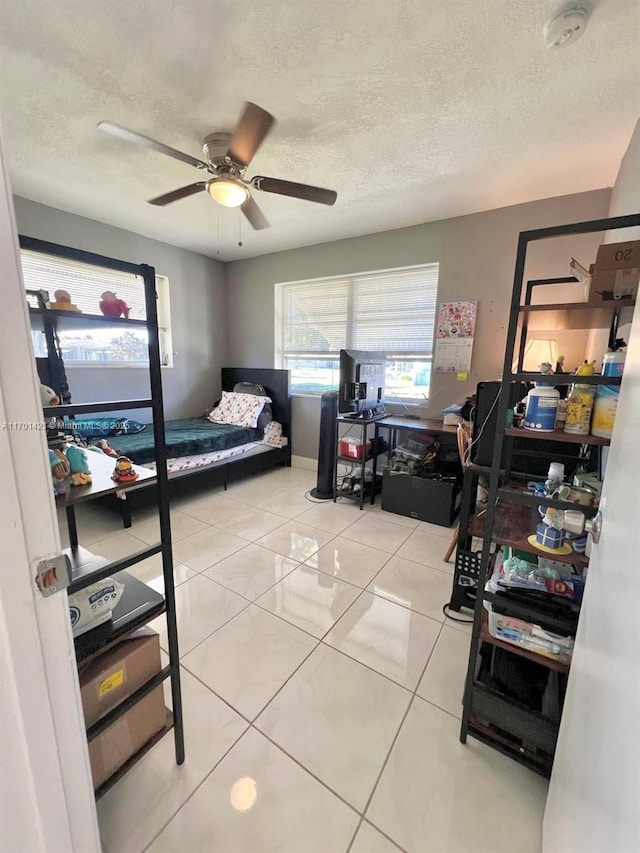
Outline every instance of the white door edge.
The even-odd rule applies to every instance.
[[[99,853],[100,845],[66,592],[43,599],[35,586],[33,566],[38,560],[59,551],[60,547],[50,476],[46,460],[46,434],[40,427],[42,412],[22,279],[13,207],[0,136],[0,416],[0,698],[3,741],[2,772],[0,776],[0,850],[45,851],[49,853]],[[28,426],[16,428],[16,421]]]

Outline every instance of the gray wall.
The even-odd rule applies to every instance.
[[[434,374],[431,393],[433,400],[427,415],[437,417],[441,408],[474,392],[477,381],[495,378],[501,373],[518,233],[523,230],[605,217],[608,213],[610,189],[553,198],[472,215],[233,262],[227,265],[227,310],[229,363],[238,366],[272,366],[274,362],[274,283],[434,262],[440,262],[439,300],[479,299],[477,328],[470,379],[460,383],[453,377]],[[592,262],[603,235],[590,235],[573,238],[564,238],[531,245],[526,277],[537,278],[567,275],[571,255],[587,265]],[[293,454],[314,458],[317,453],[319,410],[319,398],[295,397],[293,403]],[[567,367],[579,363],[584,356],[586,333],[581,331],[556,331],[562,328],[563,316],[555,316],[544,323],[553,331],[561,353],[567,355]],[[539,326],[537,337],[550,336]]]
[[[155,267],[157,273],[169,279],[174,357],[174,367],[163,369],[165,416],[173,418],[200,414],[220,396],[220,368],[227,363],[225,272],[224,264],[198,254],[15,196],[14,200],[18,233],[136,263],[146,263]],[[74,402],[141,398],[149,395],[148,370],[137,367],[84,367],[67,370]],[[130,416],[150,420],[150,412],[140,412]]]

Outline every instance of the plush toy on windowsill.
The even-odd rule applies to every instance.
[[[99,306],[101,311],[104,316],[115,318],[122,316],[129,319],[129,308],[123,300],[118,298],[114,292],[106,291],[101,295],[101,299]]]
[[[67,460],[70,466],[71,478],[71,486],[77,486],[89,485],[92,482],[91,473],[86,452],[77,446],[73,445],[67,448],[66,455]]]
[[[73,304],[69,293],[65,290],[59,289],[54,292],[54,297],[55,301],[50,303],[49,307],[53,310],[57,310],[80,311],[74,303]]]

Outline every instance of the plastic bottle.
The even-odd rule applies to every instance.
[[[592,434],[604,438],[611,438],[613,431],[619,396],[620,386],[599,385],[597,392],[594,407],[593,417]],[[622,376],[626,353],[620,350],[604,354],[602,376]]]
[[[565,432],[578,435],[589,435],[591,419],[595,396],[595,386],[580,384],[574,384],[571,389],[567,402],[566,420],[564,427]],[[594,363],[585,362],[576,371],[576,376],[594,375]]]
[[[560,395],[557,389],[550,384],[538,382],[528,395],[523,428],[535,431],[554,432]]]

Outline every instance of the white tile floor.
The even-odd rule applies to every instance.
[[[308,470],[282,469],[234,485],[227,494],[216,491],[179,501],[172,511],[175,529],[176,589],[182,664],[187,760],[181,768],[174,765],[172,736],[165,737],[97,805],[105,853],[272,853],[446,853],[528,853],[540,850],[546,782],[515,763],[471,739],[465,747],[458,742],[460,704],[469,640],[469,629],[446,621],[440,608],[450,597],[452,567],[441,563],[450,532],[380,511],[379,506],[361,513],[353,503],[311,505],[303,495],[315,483]],[[114,557],[140,549],[154,534],[154,523],[147,515],[124,534],[116,517],[90,508],[80,514],[81,543]],[[154,558],[135,570],[140,578],[162,588],[160,562]],[[162,618],[154,623],[166,648]]]

